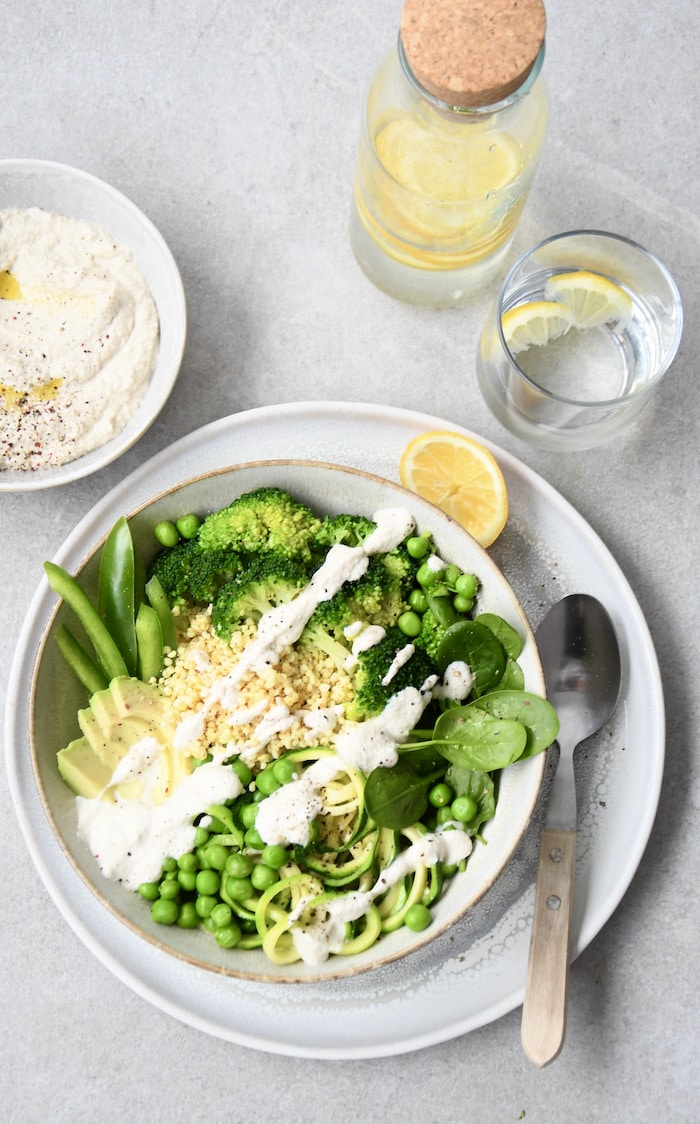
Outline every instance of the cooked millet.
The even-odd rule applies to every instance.
[[[290,749],[328,743],[328,739],[310,729],[296,713],[344,706],[352,697],[349,675],[323,654],[301,647],[284,649],[278,664],[244,676],[237,691],[236,711],[246,711],[264,703],[266,711],[272,707],[286,707],[294,718],[289,728],[274,734],[255,754],[255,766],[263,765]],[[161,684],[175,724],[202,707],[214,683],[231,672],[245,648],[258,635],[255,625],[248,623],[227,642],[216,635],[212,627],[210,609],[202,609],[180,623],[175,617],[176,627],[185,626],[179,633],[177,651],[167,655]],[[232,754],[245,749],[254,750],[256,745],[256,724],[264,715],[240,725],[230,723],[230,712],[217,703],[206,715],[204,733],[196,746],[196,755],[203,757],[214,749],[229,747]],[[340,715],[334,733],[342,727],[344,720]]]

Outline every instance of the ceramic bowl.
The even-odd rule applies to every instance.
[[[149,428],[168,399],[180,369],[186,339],[186,309],[183,285],[176,262],[162,236],[146,216],[123,194],[91,174],[63,164],[43,160],[12,159],[0,161],[0,210],[36,207],[94,223],[110,233],[117,241],[128,247],[145,277],[157,307],[160,325],[159,349],[155,366],[144,397],[125,427],[105,444],[67,464],[33,471],[0,470],[0,491],[31,491],[61,485],[89,475],[109,464],[131,447]]]
[[[75,712],[86,703],[84,693],[62,659],[52,637],[57,625],[69,616],[44,583],[34,602],[35,625],[43,630],[32,678],[29,711],[33,768],[44,808],[57,840],[88,887],[129,928],[161,948],[164,954],[180,958],[201,969],[257,981],[299,982],[331,979],[360,972],[410,954],[446,930],[490,890],[511,858],[530,821],[542,783],[545,754],[511,766],[501,774],[496,815],[483,831],[485,843],[477,843],[464,871],[453,878],[434,909],[434,922],[420,934],[404,928],[383,938],[367,951],[351,957],[331,957],[318,968],[299,963],[283,966],[270,963],[261,951],[221,950],[208,932],[153,924],[148,907],[139,896],[104,878],[84,844],[78,839],[75,797],[59,776],[55,753],[79,734]],[[479,611],[496,612],[517,629],[525,641],[520,660],[527,689],[544,696],[544,679],[532,631],[514,592],[487,553],[457,524],[432,505],[395,484],[363,472],[325,464],[297,461],[271,461],[233,466],[191,479],[124,514],[128,517],[136,545],[146,559],[154,553],[153,527],[157,522],[191,512],[202,515],[225,506],[237,496],[263,486],[280,486],[310,506],[317,514],[351,512],[371,516],[386,507],[407,507],[415,516],[419,529],[431,531],[440,555],[480,578]],[[86,551],[79,570],[81,583],[94,594],[102,538],[94,534],[88,521],[67,540],[73,553],[78,542]]]

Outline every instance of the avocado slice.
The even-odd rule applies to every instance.
[[[195,761],[172,749],[174,730],[165,711],[162,697],[157,687],[134,678],[120,677],[112,680],[108,688],[93,695],[87,708],[78,712],[78,721],[83,734],[57,753],[59,773],[76,794],[90,798],[103,794],[110,783],[114,770],[130,749],[145,738],[154,738],[159,744],[159,777],[151,795],[155,802],[161,802],[192,768]],[[137,779],[119,787],[120,794],[127,798],[139,797],[142,786]]]

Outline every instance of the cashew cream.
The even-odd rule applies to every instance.
[[[145,279],[129,251],[96,225],[35,208],[0,211],[0,470],[32,471],[69,462],[106,443],[126,426],[143,397],[156,362],[159,337],[158,313]]]

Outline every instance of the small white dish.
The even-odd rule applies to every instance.
[[[141,897],[104,878],[85,844],[78,838],[76,800],[57,772],[56,752],[78,735],[77,710],[86,703],[84,693],[64,663],[52,638],[58,623],[69,619],[64,605],[51,612],[37,654],[30,695],[30,744],[36,780],[46,813],[59,842],[78,874],[106,908],[141,938],[193,967],[240,979],[281,983],[316,982],[350,976],[404,957],[444,934],[489,891],[509,862],[529,824],[539,794],[545,767],[545,754],[515,764],[501,773],[496,814],[483,828],[484,842],[477,843],[464,872],[453,878],[433,908],[433,924],[419,934],[402,927],[365,951],[350,957],[334,956],[319,966],[271,963],[261,950],[221,949],[207,932],[155,925]],[[513,625],[525,642],[518,661],[524,672],[526,689],[544,696],[544,680],[532,630],[516,597],[493,560],[456,522],[419,497],[380,477],[334,465],[292,460],[251,463],[209,472],[156,495],[135,510],[122,512],[128,517],[135,543],[145,561],[156,549],[153,528],[162,519],[174,520],[184,513],[204,514],[225,506],[237,496],[264,486],[281,486],[320,514],[348,512],[371,516],[378,510],[390,507],[408,507],[421,530],[430,530],[440,556],[480,578],[479,611],[496,613]],[[86,591],[94,588],[99,562],[100,538],[77,568]],[[48,595],[48,605],[55,608],[55,597]]]
[[[129,249],[145,277],[157,308],[160,326],[159,351],[148,388],[136,411],[123,429],[106,443],[81,457],[63,465],[30,471],[0,470],[0,491],[33,491],[65,484],[89,475],[111,463],[128,449],[147,431],[168,399],[180,369],[186,338],[186,308],[184,290],[178,267],[165,241],[150,220],[127,198],[114,188],[87,172],[55,162],[32,159],[0,160],[0,210],[36,207],[96,224]]]

